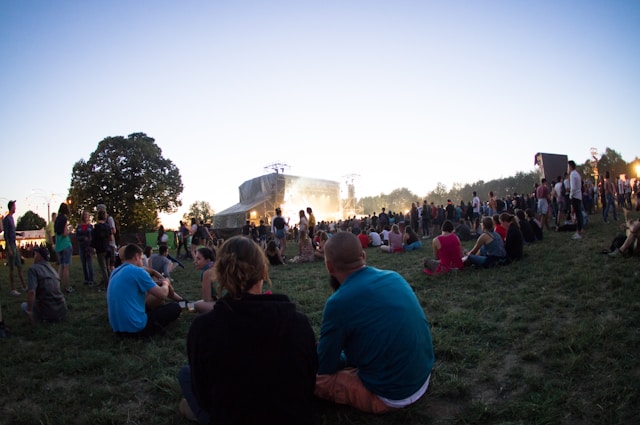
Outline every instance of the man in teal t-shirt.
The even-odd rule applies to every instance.
[[[397,272],[381,270],[366,266],[366,256],[357,237],[350,232],[339,232],[327,241],[325,248],[325,261],[335,293],[328,299],[324,310],[318,347],[319,367],[315,392],[316,396],[341,404],[350,405],[364,411],[375,413],[382,413],[407,406],[418,400],[427,390],[434,361],[434,354],[429,325],[425,314],[409,284]]]

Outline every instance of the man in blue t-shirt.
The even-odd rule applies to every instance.
[[[173,298],[175,294],[167,278],[160,277],[157,284],[142,266],[142,249],[134,244],[130,244],[123,248],[122,257],[123,263],[114,270],[111,274],[107,291],[107,298],[109,321],[114,332],[122,335],[141,336],[151,336],[178,318],[181,312],[180,304],[173,302],[164,304],[166,298]]]
[[[318,347],[319,367],[315,392],[316,396],[341,404],[346,404],[367,412],[380,413],[407,406],[418,400],[427,390],[434,361],[434,354],[429,324],[422,308],[410,285],[397,272],[381,270],[366,266],[366,255],[357,237],[350,232],[338,232],[325,243],[325,263],[330,276],[330,283],[335,292],[327,301],[324,309]]]

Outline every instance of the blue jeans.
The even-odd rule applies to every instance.
[[[69,265],[71,264],[72,254],[72,247],[69,247],[57,252],[59,265]]]
[[[409,251],[418,250],[422,248],[422,244],[421,241],[416,241],[409,244],[404,244],[403,247],[405,251]]]
[[[606,203],[605,207],[603,211],[603,218],[606,223],[608,220],[608,214],[610,209],[612,208],[613,210],[613,217],[614,221],[617,221],[617,217],[615,201],[614,196],[611,194],[606,194]]]
[[[94,279],[94,274],[92,258],[93,257],[90,251],[84,245],[80,244],[78,248],[83,271],[84,277],[85,282],[89,282],[93,283]]]
[[[184,365],[178,373],[178,379],[182,392],[183,397],[185,398],[191,410],[196,417],[199,424],[210,424],[210,419],[209,414],[201,408],[193,393],[190,369],[190,365]]]

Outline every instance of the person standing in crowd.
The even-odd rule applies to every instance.
[[[570,186],[570,197],[571,205],[575,214],[576,220],[576,233],[571,237],[575,240],[581,239],[584,233],[583,225],[582,204],[582,180],[580,175],[576,169],[576,163],[571,159],[568,163]]]
[[[314,235],[315,235],[316,223],[316,219],[311,207],[307,207],[306,212],[307,210],[308,218],[308,233],[310,238],[313,239]]]
[[[68,217],[70,212],[67,203],[64,202],[59,205],[58,214],[54,227],[56,242],[55,249],[58,256],[58,260],[59,268],[58,273],[67,293],[72,293],[76,290],[70,284],[70,275],[69,275],[73,249],[70,237],[69,236],[70,230],[68,221]]]
[[[23,232],[16,232],[15,222],[13,217],[16,211],[16,200],[10,200],[7,205],[8,213],[2,220],[2,225],[4,232],[7,265],[9,266],[9,281],[11,289],[10,294],[18,297],[21,293],[16,290],[14,279],[14,269],[17,269],[17,274],[24,290],[26,291],[27,287],[24,280],[22,269],[22,259],[19,251],[17,247],[16,236],[23,236]]]
[[[178,232],[178,246],[176,256],[178,258],[180,258],[180,252],[183,247],[185,252],[185,258],[189,256],[190,252],[188,246],[189,230],[185,223],[183,221],[179,221],[180,225]]]
[[[55,251],[55,237],[54,224],[57,217],[57,212],[52,212],[50,220],[45,227],[45,232],[46,246],[49,251],[50,257],[50,261],[56,263],[57,261],[57,257]]]
[[[545,229],[549,230],[548,220],[550,201],[550,193],[546,178],[542,178],[541,183],[536,189],[537,207],[537,212],[539,220],[541,224],[541,229]]]
[[[608,224],[609,221],[609,211],[613,211],[613,217],[614,221],[617,221],[616,200],[616,186],[611,180],[609,171],[606,171],[605,175],[605,179],[603,183],[604,189],[604,196],[603,200],[605,205],[603,209],[603,221]]]
[[[63,320],[67,312],[67,307],[65,298],[60,289],[60,278],[58,274],[49,262],[49,253],[46,247],[37,247],[33,249],[34,257],[34,264],[28,269],[28,284],[27,301],[21,304],[21,308],[33,324],[44,322],[58,322]]]
[[[258,227],[258,234],[259,242],[264,251],[265,248],[266,250],[267,244],[267,230],[264,219],[261,219]]]
[[[413,229],[417,232],[419,229],[419,211],[417,203],[413,202],[412,201],[410,212],[410,224]]]
[[[309,223],[304,210],[300,210],[299,213],[299,218],[298,229],[300,233],[305,233],[309,234],[308,229],[309,231]],[[309,237],[313,239],[313,235]]]
[[[118,255],[118,251],[116,237],[117,230],[115,221],[112,216],[108,213],[106,209],[106,205],[102,204],[98,204],[96,208],[98,212],[101,210],[105,212],[105,222],[108,226],[110,230],[109,249],[109,253],[112,255],[107,259],[109,260],[108,265],[109,271],[113,270],[115,263],[115,259]]]
[[[260,246],[248,238],[236,236],[226,241],[219,250],[214,267],[219,285],[219,293],[226,293],[215,305],[212,311],[196,318],[189,329],[187,344],[189,364],[179,371],[178,380],[184,397],[180,404],[180,410],[186,418],[202,424],[266,424],[309,425],[313,423],[313,394],[318,363],[315,350],[315,337],[309,321],[285,295],[263,293],[264,280],[268,281],[268,261]]]
[[[163,225],[160,225],[158,229],[157,239],[157,243],[158,247],[167,246],[166,254],[163,255],[173,264],[169,270],[169,273],[176,265],[184,269],[184,265],[178,259],[171,256],[168,249],[169,243],[169,235],[165,230]],[[159,252],[162,256],[162,251],[159,248]],[[168,274],[164,276],[168,276]]]
[[[92,244],[93,232],[93,226],[90,222],[90,213],[87,211],[83,211],[81,223],[76,227],[76,240],[78,243],[78,250],[82,266],[84,278],[84,285],[90,286],[94,286],[93,252]]]
[[[389,217],[386,211],[385,207],[381,208],[381,212],[378,217],[378,221],[379,227],[380,230],[384,229],[386,226],[390,224]]]
[[[473,191],[472,205],[473,217],[473,228],[476,234],[478,233],[479,223],[480,223],[481,211],[481,203],[476,191]]]
[[[272,221],[271,231],[275,238],[279,242],[281,255],[286,261],[285,255],[286,247],[287,223],[283,216],[280,208],[275,208],[275,216]]]
[[[190,244],[190,253],[192,258],[195,258],[196,251],[201,242],[200,240],[199,229],[196,218],[191,218],[191,225],[189,229],[191,239]]]
[[[97,222],[94,226],[91,243],[92,247],[95,249],[98,265],[101,272],[101,285],[99,290],[106,290],[108,283],[111,270],[110,269],[110,258],[114,256],[111,250],[111,237],[112,235],[110,226],[106,222],[106,211],[101,209],[97,210]]]
[[[319,363],[315,392],[317,397],[372,413],[384,413],[413,404],[424,395],[428,387],[434,362],[434,353],[429,325],[423,309],[411,287],[402,276],[393,271],[380,270],[366,265],[366,255],[356,236],[349,232],[340,232],[329,239],[325,247],[325,265],[330,277],[330,285],[334,291],[325,304],[317,350]]]
[[[565,190],[563,181],[561,176],[557,176],[556,182],[553,188],[552,192],[552,196],[555,215],[556,218],[555,223],[556,230],[560,225],[564,224],[565,218],[565,214],[566,208],[564,204],[564,194]]]
[[[424,200],[423,203],[420,214],[421,218],[422,228],[423,239],[428,238],[429,234],[429,230],[431,218],[431,209],[426,200]]]

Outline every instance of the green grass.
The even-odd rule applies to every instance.
[[[489,270],[467,270],[438,278],[422,274],[421,259],[432,252],[429,245],[418,252],[389,255],[373,249],[367,251],[369,265],[398,271],[413,285],[431,323],[436,361],[428,394],[410,408],[378,417],[321,401],[316,402],[316,424],[628,424],[638,420],[640,361],[640,265],[638,257],[612,260],[599,252],[608,246],[617,230],[613,224],[603,225],[597,216],[592,216],[584,240],[571,241],[571,234],[546,232],[544,242],[526,247],[526,259],[510,266]],[[194,314],[184,314],[163,336],[147,341],[122,340],[112,335],[107,320],[105,294],[76,283],[77,293],[67,296],[70,311],[64,324],[31,327],[18,311],[22,299],[8,296],[7,269],[3,266],[0,270],[0,299],[5,320],[12,332],[12,338],[0,341],[0,424],[186,424],[176,409],[181,395],[175,374],[186,361],[185,339]],[[317,335],[326,298],[331,294],[323,262],[271,268],[272,291],[288,294],[309,318]],[[198,298],[198,273],[190,263],[186,269],[173,272],[177,291],[191,299]],[[79,258],[73,257],[72,282],[82,283]]]

